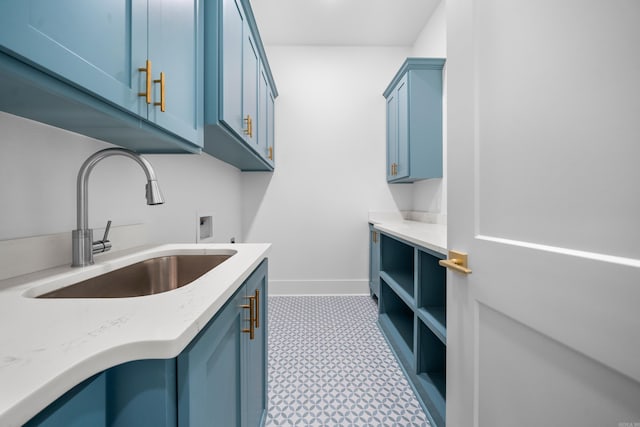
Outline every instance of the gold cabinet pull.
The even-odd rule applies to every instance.
[[[146,66],[143,68],[138,68],[138,72],[146,72],[146,92],[138,92],[138,96],[142,97],[146,97],[146,103],[151,105],[151,96],[152,90],[151,92],[152,80],[152,65],[151,61],[147,59],[146,62]]]
[[[466,253],[450,250],[448,253],[448,260],[439,260],[439,265],[446,267],[467,275],[472,273],[472,270],[468,268],[468,257]]]
[[[246,124],[246,129],[244,129],[244,134],[250,136],[248,137],[252,138],[252,120],[250,115],[247,115],[247,116],[244,120]]]
[[[165,74],[166,73],[162,72],[160,74],[160,78],[158,79],[153,80],[154,83],[159,83],[160,85],[160,102],[154,102],[155,107],[156,106],[160,106],[161,113],[166,111],[165,96]]]
[[[271,146],[269,147],[268,148],[268,158],[271,160],[273,160],[273,147]]]
[[[249,333],[250,340],[253,340],[255,336],[255,298],[254,296],[244,297],[249,299],[249,304],[246,304],[239,306],[244,309],[249,309],[250,313],[249,322],[249,329],[242,329],[242,333]]]
[[[373,243],[377,243],[378,241],[378,236],[376,231],[372,231],[372,239]]]
[[[255,292],[254,300],[255,306],[255,318],[254,316],[255,324],[255,328],[259,328],[260,327],[259,323],[260,313],[260,293],[259,289],[256,289]]]

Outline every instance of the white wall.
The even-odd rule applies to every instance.
[[[276,169],[273,174],[261,173],[243,173],[243,227],[246,240],[253,242],[265,241],[273,243],[270,265],[270,287],[275,291],[282,289],[317,292],[334,288],[368,290],[368,211],[403,211],[412,207],[412,185],[388,185],[385,178],[386,144],[385,102],[382,93],[411,51],[407,48],[322,47],[297,46],[266,46],[279,94],[276,103],[275,131]]]
[[[156,172],[167,203],[160,206],[146,206],[144,194],[145,177],[140,167],[129,159],[114,157],[103,160],[93,171],[89,183],[89,226],[101,229],[109,218],[113,221],[113,226],[138,223],[146,223],[149,243],[178,242],[195,242],[196,212],[215,213],[213,242],[228,242],[231,236],[241,239],[241,174],[238,170],[207,155],[146,155]],[[8,114],[0,112],[0,240],[5,240],[38,235],[69,232],[76,227],[76,176],[83,161],[94,152],[113,145],[83,136]]]
[[[443,106],[443,178],[420,181],[413,184],[414,189],[413,200],[413,210],[433,212],[444,214],[447,212],[446,193],[447,159],[446,108],[446,66],[445,64],[444,81]],[[446,58],[446,1],[442,0],[436,9],[413,45],[411,55],[415,57],[437,57]]]

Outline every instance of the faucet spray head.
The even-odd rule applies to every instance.
[[[164,203],[164,199],[161,193],[160,189],[156,180],[148,180],[146,187],[146,197],[148,205],[159,205]]]

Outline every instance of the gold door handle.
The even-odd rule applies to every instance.
[[[256,289],[255,292],[254,300],[255,306],[255,316],[254,318],[255,328],[259,328],[260,327],[259,323],[260,313],[260,293],[259,289]]]
[[[268,158],[271,160],[273,160],[273,147],[271,146],[269,147],[268,148]]]
[[[142,97],[146,97],[146,103],[151,105],[151,100],[152,72],[152,64],[150,60],[146,60],[146,66],[143,68],[138,68],[138,71],[146,73],[146,92],[138,92],[138,96]]]
[[[467,259],[468,257],[466,253],[455,251],[450,250],[448,254],[448,260],[439,260],[439,265],[444,267],[449,268],[467,275],[472,273],[472,270],[468,268],[468,264]]]
[[[244,120],[246,124],[246,129],[244,130],[244,134],[250,136],[248,137],[252,138],[252,120],[249,114]]]
[[[153,80],[154,83],[159,83],[160,85],[160,97],[161,101],[159,102],[154,102],[155,107],[156,106],[160,106],[160,108],[161,112],[165,112],[166,108],[165,99],[165,74],[166,73],[162,72],[160,74],[160,78],[158,79]]]
[[[255,316],[254,312],[255,308],[255,296],[244,297],[249,299],[249,304],[239,306],[244,309],[248,309],[250,310],[249,327],[248,329],[242,329],[242,333],[249,333],[250,340],[253,340],[255,336],[255,320],[254,316]]]
[[[372,239],[373,243],[377,243],[378,241],[377,233],[376,231],[372,231]]]

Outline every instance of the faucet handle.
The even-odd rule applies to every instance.
[[[106,252],[110,250],[112,246],[110,241],[108,240],[108,236],[110,229],[111,224],[111,220],[109,220],[106,226],[104,235],[102,240],[92,242],[92,253],[94,254]]]
[[[110,229],[112,221],[110,220],[108,220],[105,230],[104,235],[102,240],[103,242],[107,242],[108,240],[108,236]]]

